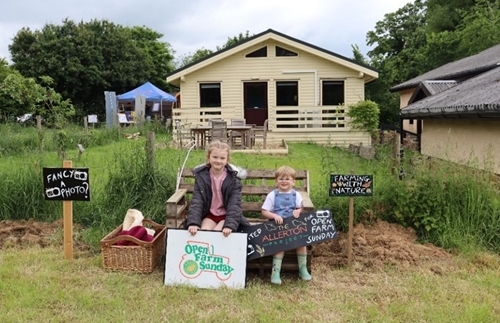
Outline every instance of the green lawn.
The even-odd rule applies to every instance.
[[[74,261],[64,259],[61,245],[44,248],[32,247],[23,249],[17,248],[3,249],[0,254],[0,306],[2,322],[147,322],[385,322],[449,322],[500,322],[500,257],[482,254],[468,258],[459,256],[433,263],[422,262],[420,266],[411,268],[388,267],[384,270],[347,268],[335,269],[313,264],[313,281],[309,283],[299,282],[294,275],[284,275],[284,285],[275,286],[259,278],[249,278],[246,288],[241,290],[221,289],[215,290],[163,286],[163,272],[160,267],[151,274],[138,274],[106,271],[102,269],[100,257],[76,252]]]

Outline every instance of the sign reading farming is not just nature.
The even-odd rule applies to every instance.
[[[88,168],[43,168],[44,194],[46,200],[79,201],[90,201],[89,173]]]
[[[275,254],[282,251],[291,250],[303,246],[312,245],[337,238],[337,233],[330,210],[313,210],[315,211],[303,212],[298,218],[288,217],[283,219],[283,223],[279,225],[272,221],[265,222],[257,225],[244,226],[243,231],[248,234],[247,258],[249,260]]]
[[[373,175],[348,175],[330,174],[330,181],[329,196],[371,196],[373,193]]]

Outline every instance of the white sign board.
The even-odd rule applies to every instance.
[[[96,123],[98,122],[97,117],[97,115],[88,115],[88,123]]]
[[[247,234],[233,232],[228,237],[224,237],[221,231],[198,231],[194,237],[187,230],[179,229],[167,229],[167,237],[165,275],[164,285],[171,285],[185,284],[202,288],[218,288],[223,286],[231,288],[241,289],[245,287],[247,254]]]
[[[121,113],[118,114],[118,119],[119,123],[129,123],[125,114]]]
[[[154,112],[158,112],[160,110],[159,107],[159,103],[154,103],[153,106],[152,111]]]

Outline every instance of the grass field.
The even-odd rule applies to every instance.
[[[500,322],[500,257],[489,254],[477,254],[473,256],[457,256],[409,268],[388,267],[384,269],[335,268],[313,265],[313,281],[309,283],[299,282],[294,275],[284,275],[284,285],[276,286],[255,277],[248,277],[247,286],[242,290],[220,289],[216,290],[163,286],[163,272],[161,268],[148,275],[103,271],[100,256],[90,256],[86,253],[76,254],[74,260],[63,259],[61,246],[54,245],[49,247],[7,248],[0,252],[0,309],[3,322],[142,322],[373,322],[449,322],[457,323]]]
[[[148,168],[145,156],[145,140],[122,140],[104,145],[89,146],[78,161],[78,150],[73,147],[67,150],[67,158],[73,160],[75,167],[88,167],[91,175],[92,201],[74,203],[76,239],[82,248],[75,250],[75,260],[65,260],[63,256],[61,232],[57,232],[47,247],[19,246],[12,242],[4,245],[0,252],[0,322],[500,322],[500,259],[498,255],[500,207],[497,190],[474,172],[433,164],[432,168],[424,163],[412,169],[405,163],[406,179],[402,182],[391,171],[390,147],[379,147],[375,160],[365,160],[344,149],[320,146],[310,143],[289,143],[289,155],[232,154],[232,163],[247,168],[275,168],[287,164],[298,169],[309,169],[311,177],[311,197],[317,208],[329,207],[333,210],[339,229],[346,226],[348,199],[328,197],[329,174],[363,173],[374,175],[374,196],[355,199],[355,222],[367,214],[419,229],[420,238],[457,251],[453,257],[423,261],[408,267],[385,263],[382,268],[361,266],[355,262],[353,267],[327,266],[320,262],[313,262],[313,280],[310,284],[298,281],[295,276],[285,276],[283,286],[273,286],[266,280],[249,276],[245,290],[218,289],[212,290],[164,286],[162,268],[146,275],[106,271],[102,269],[99,240],[122,221],[127,208],[139,207],[147,217],[161,223],[164,219],[164,202],[174,190],[176,170],[183,164],[187,151],[169,148],[169,137],[158,136],[154,168]],[[40,167],[60,167],[61,161],[55,151],[37,152],[29,150],[2,156],[0,163],[0,176],[4,185],[0,189],[0,219],[51,221],[61,219],[61,208],[59,202],[43,201]],[[205,161],[204,151],[192,151],[185,166],[192,167]],[[0,235],[6,233],[1,226]]]

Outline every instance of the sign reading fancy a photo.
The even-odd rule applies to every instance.
[[[373,193],[373,175],[346,175],[330,174],[330,181],[329,196],[371,196]]]
[[[45,200],[82,201],[90,201],[89,171],[88,168],[80,168],[76,169],[72,168],[43,168],[44,194]]]

